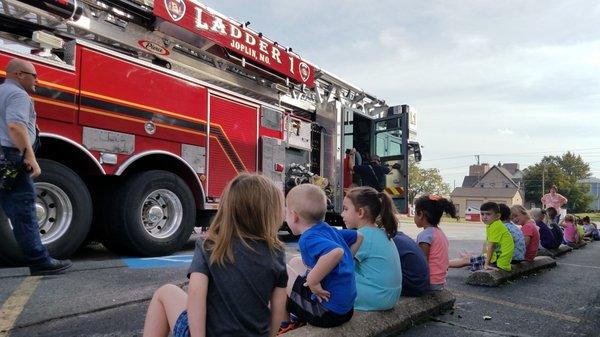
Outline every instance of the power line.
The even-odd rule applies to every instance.
[[[458,155],[460,156],[456,156],[437,158],[425,158],[421,161],[433,161],[442,160],[457,159],[469,157],[471,157],[474,155]]]
[[[435,158],[425,158],[421,161],[429,161],[444,160],[457,159],[475,156],[513,156],[528,155],[532,155],[549,154],[550,150],[544,151],[531,152],[503,153],[494,153],[474,154],[470,154],[451,156],[447,157]],[[570,152],[576,155],[582,155],[574,152],[581,151],[600,150],[600,147],[593,147],[591,148],[587,148],[573,149],[553,151],[554,152]]]

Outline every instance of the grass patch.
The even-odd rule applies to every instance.
[[[596,222],[600,222],[600,213],[576,213],[575,215],[581,218],[586,217],[584,216],[589,216],[591,221]]]

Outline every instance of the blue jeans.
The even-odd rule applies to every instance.
[[[189,320],[187,310],[184,310],[178,317],[178,318],[174,327],[173,328],[173,332],[172,336],[175,337],[190,337],[189,326]]]
[[[10,220],[13,227],[13,232],[16,240],[21,248],[27,263],[32,264],[43,263],[49,261],[49,254],[46,248],[42,244],[35,209],[35,189],[33,181],[28,172],[23,167],[18,174],[10,190],[0,189],[0,202],[5,214]],[[23,158],[17,149],[5,147],[1,147],[7,160],[21,166]]]

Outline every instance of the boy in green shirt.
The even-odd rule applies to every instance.
[[[481,205],[480,210],[482,220],[486,225],[486,240],[483,251],[484,255],[472,256],[468,254],[463,254],[460,258],[449,260],[449,268],[459,268],[469,266],[471,271],[483,269],[488,270],[495,270],[499,268],[506,271],[511,271],[511,262],[514,251],[514,242],[512,236],[500,219],[500,213],[499,204],[492,202],[487,202]]]
[[[482,220],[486,225],[486,236],[484,269],[494,269],[496,267],[506,271],[511,271],[511,262],[514,251],[514,241],[509,231],[500,220],[500,210],[498,204],[493,202],[488,202],[481,205],[480,209]]]

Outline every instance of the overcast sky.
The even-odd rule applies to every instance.
[[[409,104],[418,111],[418,139],[423,147],[422,167],[437,167],[450,185],[460,185],[469,165],[475,163],[475,154],[480,154],[482,163],[517,162],[523,168],[547,155],[560,155],[568,149],[578,153],[590,164],[594,175],[600,178],[600,36],[599,31],[600,1],[482,1],[403,1],[290,1],[264,1],[210,0],[203,3],[239,21],[251,21],[251,28],[287,47],[292,47],[300,56],[383,99],[389,104]]]

